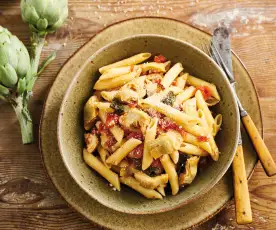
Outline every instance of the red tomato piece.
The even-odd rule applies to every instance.
[[[163,56],[163,55],[159,55],[154,57],[154,62],[161,63],[163,63],[167,61],[166,57]]]
[[[206,136],[198,136],[197,139],[199,142],[206,142],[210,139]]]
[[[126,138],[127,139],[135,138],[136,139],[143,141],[144,138],[142,132],[132,132],[130,131]]]
[[[143,156],[144,144],[141,144],[139,145],[129,153],[128,152],[128,157],[130,158],[141,159]]]
[[[200,86],[195,89],[202,91],[201,92],[205,101],[209,99],[209,97],[210,99],[212,95],[211,92],[210,88],[206,86]]]
[[[114,113],[108,113],[107,116],[106,120],[106,124],[105,124],[107,128],[111,128],[120,122],[119,121],[120,116]]]

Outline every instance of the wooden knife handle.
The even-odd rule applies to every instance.
[[[249,195],[248,186],[245,168],[244,158],[242,145],[238,145],[236,153],[232,164],[234,184],[235,205],[236,209],[236,220],[238,224],[247,224],[252,222],[252,214]]]
[[[259,133],[254,123],[249,115],[245,115],[247,116],[242,117],[242,120],[256,150],[260,160],[268,176],[272,176],[276,174],[276,165],[269,151]]]

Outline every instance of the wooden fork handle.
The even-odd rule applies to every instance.
[[[244,158],[242,145],[238,145],[236,153],[232,164],[234,184],[235,208],[236,206],[236,220],[238,224],[247,224],[252,222],[252,214],[249,195],[248,186],[245,168]]]
[[[260,160],[268,176],[272,176],[276,174],[276,165],[268,149],[265,144],[256,127],[254,123],[249,115],[247,115],[243,117],[242,116],[242,120],[256,150]]]

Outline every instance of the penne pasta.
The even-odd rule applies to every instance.
[[[133,68],[133,66],[125,66],[127,67],[112,68],[106,71],[100,76],[99,80],[105,80],[110,79],[121,76],[122,75],[128,74],[128,73],[132,72]]]
[[[196,92],[196,88],[192,86],[189,87],[180,93],[176,96],[176,102],[174,102],[178,105],[182,104],[184,102],[194,96]]]
[[[156,190],[163,196],[166,196],[165,191],[165,187],[161,185],[162,186],[158,186]]]
[[[177,150],[175,151],[170,154],[170,158],[171,158],[174,164],[177,164],[179,160],[179,153]]]
[[[127,66],[135,65],[140,63],[143,62],[151,57],[151,54],[149,53],[142,53],[135,55],[131,57],[117,62],[100,68],[99,71],[99,72],[103,74],[106,71],[110,69],[115,68]]]
[[[172,195],[176,195],[178,193],[179,189],[178,176],[176,171],[175,166],[171,160],[169,156],[170,155],[163,155],[160,159],[162,165],[166,173],[168,174],[169,180],[171,187],[172,191]]]
[[[164,87],[164,88],[168,88],[179,74],[180,74],[183,69],[183,67],[181,63],[176,63],[165,75],[161,83]]]
[[[151,121],[148,127],[147,128],[145,136],[144,147],[142,163],[142,170],[146,170],[151,164],[153,162],[153,158],[150,153],[149,150],[149,144],[155,139],[156,135],[158,120],[158,118],[153,118],[155,119],[151,119]]]
[[[210,144],[207,142],[199,141],[197,137],[189,133],[187,133],[183,136],[184,142],[186,142],[192,144],[201,148],[208,152],[208,153],[212,153],[212,150]]]
[[[129,152],[130,152],[136,147],[140,144],[143,143],[139,140],[134,138],[130,138],[132,139],[127,140],[124,144],[111,155],[106,161],[109,164],[118,165],[121,161],[122,160],[126,157]]]
[[[152,177],[151,177],[144,173],[140,171],[139,171],[135,173],[134,172],[134,176],[136,180],[140,183],[140,185],[146,188],[152,189],[156,189],[159,186],[163,186],[163,185],[168,183],[168,174],[163,174],[158,176]]]
[[[140,185],[140,184],[135,178],[131,177],[120,177],[120,182],[130,187],[140,193],[147,198],[154,199],[162,199],[162,196],[157,192],[155,190],[146,188]]]
[[[222,124],[222,116],[223,115],[219,114],[215,117],[214,121],[215,119],[214,125],[213,123],[212,134],[213,136],[217,136],[216,135],[220,129]]]
[[[198,110],[198,114],[200,119],[201,119],[201,122],[202,126],[203,126],[210,129],[208,130],[210,130],[209,136],[208,134],[207,138],[208,136],[208,141],[212,150],[210,154],[213,159],[213,160],[217,161],[219,157],[219,151],[214,139],[213,135],[212,134],[212,129],[209,128],[208,124],[204,113],[202,109]]]
[[[119,191],[120,191],[120,185],[119,176],[115,173],[109,169],[101,162],[94,156],[91,154],[85,149],[83,149],[83,153],[84,161],[92,168],[96,171],[107,180]]]
[[[103,80],[99,79],[94,86],[94,89],[97,90],[108,90],[116,88],[122,86],[127,83],[134,79],[134,78],[139,76],[142,70],[140,69],[137,70],[137,71],[129,73],[116,77],[109,79],[105,79]]]
[[[189,155],[202,156],[207,156],[210,154],[207,151],[199,147],[192,144],[186,143],[184,141],[179,149],[179,151],[183,152],[184,153]]]
[[[217,99],[219,101],[220,101],[220,97],[216,87],[215,85],[200,79],[192,76],[190,75],[188,75],[187,79],[187,83],[190,85],[195,86],[193,87],[207,86],[211,93],[213,97]]]
[[[184,74],[183,74],[179,77],[177,77],[175,81],[176,81],[175,83],[175,87],[176,86],[182,89],[182,91],[185,87],[188,74],[186,73]]]
[[[209,109],[206,103],[200,90],[198,90],[195,95],[197,102],[197,107],[203,111],[205,118],[209,127],[212,133],[213,124],[215,123],[215,122],[210,110]]]
[[[104,149],[101,145],[98,145],[98,146],[97,150],[103,163],[106,167],[110,169],[111,167],[111,165],[106,163],[106,160],[109,156],[110,155],[108,151]]]

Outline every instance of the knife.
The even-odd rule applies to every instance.
[[[249,193],[245,167],[243,150],[242,143],[241,130],[239,133],[238,145],[232,164],[233,178],[234,190],[236,213],[236,220],[238,224],[247,224],[252,222],[252,213],[251,209]],[[212,43],[216,46],[219,53],[221,57],[227,68],[232,74],[234,76],[233,72],[232,61],[231,45],[228,31],[226,27],[220,27],[215,30],[213,34]],[[232,86],[235,90],[235,83],[231,83]]]

